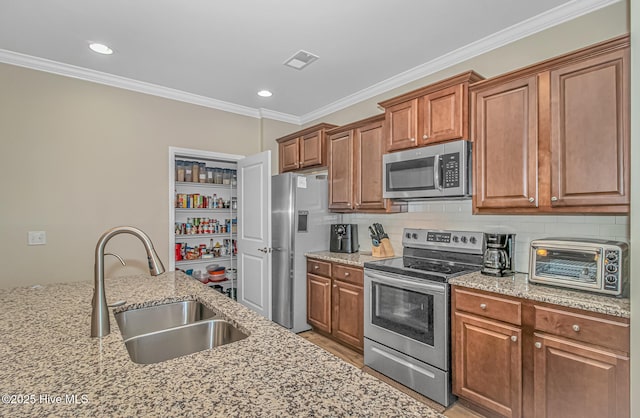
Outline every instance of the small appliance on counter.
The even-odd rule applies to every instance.
[[[486,248],[484,254],[483,261],[482,274],[500,277],[514,275],[515,241],[515,234],[491,233],[485,233]]]
[[[357,224],[331,224],[330,229],[330,252],[349,253],[353,253],[358,251],[359,249]]]
[[[529,281],[533,283],[545,284],[618,296],[624,296],[628,295],[629,269],[628,244],[624,242],[586,238],[546,238],[532,241],[530,249]]]

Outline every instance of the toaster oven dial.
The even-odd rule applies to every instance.
[[[614,262],[618,260],[618,255],[617,251],[607,251],[606,254],[606,259],[610,261],[610,262]]]
[[[613,274],[607,274],[605,277],[605,279],[606,283],[613,284],[615,284],[617,281],[617,276]]]
[[[607,264],[606,267],[606,271],[612,273],[613,273],[617,272],[618,268],[618,266],[614,264]]]

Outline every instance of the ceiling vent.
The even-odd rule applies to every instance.
[[[301,50],[285,61],[284,65],[295,69],[300,70],[304,68],[319,58],[318,56],[303,50]]]

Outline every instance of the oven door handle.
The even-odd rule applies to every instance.
[[[385,284],[394,285],[398,287],[407,288],[421,292],[440,293],[445,293],[445,284],[422,282],[416,282],[410,279],[401,279],[375,273],[370,270],[365,270],[365,277],[368,277],[380,283]]]

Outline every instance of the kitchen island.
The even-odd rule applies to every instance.
[[[93,281],[6,289],[0,290],[0,332],[2,336],[0,347],[0,392],[3,396],[0,416],[160,416],[164,417],[177,416],[403,416],[442,417],[437,412],[230,299],[178,271],[155,277],[144,275],[107,279],[105,283],[108,302],[127,300],[117,311],[177,300],[199,300],[250,336],[246,339],[205,351],[155,364],[139,365],[130,360],[117,324],[110,309],[111,333],[103,338],[90,338],[91,302],[93,291]]]

